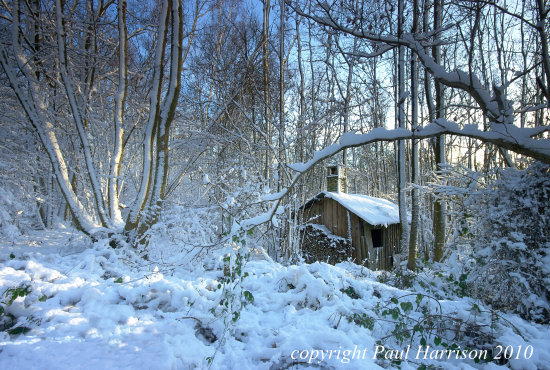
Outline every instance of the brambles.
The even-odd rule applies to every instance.
[[[363,327],[368,329],[373,331],[375,319],[371,317],[366,314],[365,313],[361,314],[354,313],[353,315],[347,317],[348,322],[352,322],[361,327]]]
[[[11,288],[9,288],[5,291],[3,295],[8,299],[7,302],[1,302],[9,306],[10,305],[19,297],[24,297],[31,293],[32,290],[30,285],[26,284],[20,284],[19,286]]]
[[[461,356],[473,349],[483,354],[487,352],[487,356],[474,359],[475,363],[483,360],[492,361],[491,349],[495,346],[495,340],[492,334],[492,329],[499,317],[493,311],[490,316],[491,323],[480,323],[482,311],[477,304],[472,305],[470,318],[466,321],[454,313],[444,314],[441,304],[436,298],[422,294],[411,293],[398,297],[393,297],[384,304],[378,303],[374,310],[378,317],[373,317],[364,313],[355,313],[346,317],[349,322],[372,331],[376,322],[381,322],[380,328],[385,329],[387,334],[377,341],[377,355],[380,361],[389,360],[392,365],[398,366],[403,359],[402,355],[395,355],[406,350],[390,349],[392,345],[399,348],[410,348],[412,343],[416,343],[419,353],[423,351],[428,352],[433,350],[454,357]],[[385,348],[379,352],[378,348]]]
[[[21,284],[16,287],[8,288],[3,294],[6,300],[0,302],[0,331],[5,331],[11,335],[25,334],[31,330],[31,329],[25,326],[17,326],[17,317],[10,313],[6,311],[6,307],[11,306],[16,299],[20,297],[24,297],[30,294],[32,290],[31,286],[28,284]]]
[[[221,298],[218,305],[218,309],[214,306],[210,311],[212,314],[223,319],[224,323],[224,329],[223,333],[218,341],[218,345],[213,355],[206,358],[207,363],[211,366],[220,346],[223,344],[226,333],[234,334],[231,330],[236,322],[241,318],[242,311],[245,305],[254,303],[254,296],[250,291],[242,289],[242,281],[250,275],[243,270],[250,257],[250,253],[245,250],[246,241],[244,235],[241,237],[233,236],[233,245],[238,247],[235,252],[224,257],[223,275],[220,279],[220,283],[216,287],[222,289]]]
[[[360,296],[355,290],[352,286],[348,286],[348,287],[344,289],[345,288],[340,289],[341,292],[346,294],[346,295],[352,299],[358,299],[362,298]]]

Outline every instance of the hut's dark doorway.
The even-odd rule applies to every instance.
[[[372,244],[373,248],[378,248],[383,246],[382,241],[382,229],[373,229],[371,230],[371,234]]]

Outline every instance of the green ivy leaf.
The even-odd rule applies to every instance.
[[[402,310],[406,313],[413,310],[413,304],[410,302],[401,302],[400,305]]]
[[[252,304],[253,304],[254,300],[254,297],[250,291],[244,291],[244,296],[246,300],[247,301]]]
[[[442,340],[442,338],[440,337],[435,337],[434,342],[435,345],[437,345],[441,344]]]
[[[119,277],[118,279],[113,282],[117,283],[122,283],[123,281],[122,277]]]
[[[424,338],[421,338],[420,343],[422,346],[426,346],[427,343],[426,338],[422,337]]]
[[[394,297],[392,297],[391,300],[392,303],[397,304],[398,303],[398,299]]]
[[[235,322],[239,319],[240,315],[240,312],[236,311],[234,312],[233,313],[232,321]]]
[[[47,300],[47,296],[46,295],[42,295],[39,299],[40,302],[45,302]]]
[[[7,333],[11,335],[25,334],[29,332],[31,329],[27,327],[21,326],[8,330],[7,329]]]
[[[397,320],[399,316],[399,309],[397,306],[396,308],[392,310],[392,318],[395,320]]]

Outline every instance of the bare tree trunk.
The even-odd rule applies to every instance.
[[[21,35],[20,18],[20,6],[19,1],[14,1],[11,11],[12,15],[12,22],[11,31],[13,52],[16,65],[12,65],[4,45],[0,45],[0,62],[12,88],[45,150],[51,163],[53,173],[63,195],[70,207],[75,217],[75,227],[90,234],[97,225],[78,198],[71,187],[67,165],[54,130],[54,125],[49,114],[44,95],[36,75],[36,69],[33,62],[27,58],[22,49],[21,40],[25,36]],[[17,69],[28,84],[24,90],[19,82],[21,77],[16,74]]]
[[[124,128],[124,116],[126,95],[127,83],[127,42],[126,11],[126,0],[119,0],[118,5],[119,52],[119,83],[117,92],[115,98],[115,104],[114,119],[115,133],[114,148],[110,164],[110,173],[108,185],[108,192],[110,215],[115,225],[123,225],[119,204],[119,180],[120,170],[123,154]]]
[[[144,160],[140,190],[135,204],[126,222],[125,231],[134,233],[132,239],[139,244],[147,244],[143,236],[159,219],[162,206],[167,194],[167,183],[169,175],[169,150],[170,130],[175,114],[181,88],[181,78],[183,62],[187,57],[196,31],[199,19],[203,15],[207,13],[202,10],[206,3],[197,1],[195,5],[193,23],[189,32],[187,46],[183,49],[183,11],[181,2],[177,0],[166,0],[163,4],[160,23],[157,35],[157,49],[155,53],[154,72],[149,117],[145,135],[144,148]],[[167,89],[163,99],[161,94],[163,83],[164,56],[166,52],[169,29],[170,31],[170,47],[167,85]]]
[[[419,169],[418,146],[418,140],[412,139],[411,167],[413,188],[411,201],[412,205],[411,225],[409,243],[409,252],[407,268],[412,271],[416,271],[416,264],[418,245],[419,204],[419,193],[418,188],[414,185],[419,185]],[[418,128],[418,82],[417,59],[417,55],[412,52],[411,59],[411,113],[412,129],[414,133]],[[418,0],[413,0],[413,22],[411,32],[414,35],[418,30],[419,7]]]
[[[543,93],[546,99],[546,103],[550,105],[550,56],[549,51],[547,30],[546,23],[546,19],[548,15],[548,10],[547,1],[543,0],[536,0],[536,6],[538,15],[537,30],[539,34],[540,40],[540,45],[543,69],[546,81],[539,77],[538,82]]]
[[[357,50],[357,45],[358,39],[354,37],[352,55],[350,56],[343,55],[347,63],[348,67],[348,73],[346,85],[346,90],[344,98],[344,103],[343,132],[346,133],[349,129],[350,104],[352,93],[351,88],[354,70],[355,61],[354,56]],[[343,150],[342,155],[342,162],[344,166],[347,166],[347,150]]]
[[[283,162],[286,161],[285,158],[284,137],[285,131],[284,98],[285,98],[284,91],[284,82],[285,76],[284,69],[285,65],[284,44],[284,39],[285,31],[284,26],[285,8],[285,4],[284,0],[280,0],[280,38],[279,61],[280,65],[279,76],[280,77],[279,84],[279,127],[278,144],[279,148],[278,169],[277,191],[280,191],[283,184],[284,177],[283,174]]]
[[[527,59],[528,57],[527,46],[527,42],[526,37],[521,37],[521,52],[523,65],[523,69],[527,71],[528,65]],[[522,97],[522,109],[525,104],[525,100],[527,95],[527,82],[528,78],[527,74],[523,76],[522,81],[521,95]],[[524,129],[526,122],[526,112],[521,111],[520,120],[520,127]],[[524,22],[520,22],[520,35],[526,35],[524,27]],[[525,0],[522,4],[522,8],[521,17],[523,18],[525,15],[525,5],[526,7]]]
[[[434,232],[434,261],[438,262],[442,260],[444,252],[445,246],[446,212],[446,203],[437,197],[434,202],[433,226]],[[445,135],[441,135],[435,138],[435,142],[434,151],[437,170],[442,171],[446,162],[445,155]],[[436,119],[444,118],[445,114],[445,110],[443,86],[436,78],[435,83],[435,94],[436,104],[435,111]],[[437,30],[441,28],[442,22],[443,0],[434,0],[434,29],[437,35]],[[441,54],[439,45],[435,45],[432,50],[434,59],[437,64],[441,64]]]
[[[266,180],[270,183],[271,152],[271,124],[270,89],[269,66],[269,61],[268,57],[269,45],[268,41],[269,33],[270,0],[265,0],[263,10],[263,70],[264,92],[264,115],[266,127],[266,137],[265,168],[264,175]]]
[[[152,87],[150,94],[150,101],[149,116],[145,131],[143,145],[143,161],[140,186],[138,194],[133,206],[128,215],[125,227],[125,232],[134,232],[138,226],[148,198],[151,186],[153,170],[153,149],[159,118],[162,101],[161,99],[164,64],[164,57],[166,48],[168,27],[167,26],[169,15],[169,5],[168,1],[164,1],[162,6],[157,34]]]
[[[56,29],[57,43],[60,72],[67,97],[80,142],[83,152],[88,176],[90,180],[96,204],[96,209],[102,226],[112,227],[110,220],[106,215],[104,201],[99,180],[92,158],[90,147],[85,129],[83,123],[83,119],[81,110],[78,105],[74,88],[72,78],[69,74],[66,47],[64,18],[62,0],[56,0],[56,15],[55,19],[56,23]]]
[[[408,245],[409,231],[407,216],[406,185],[406,171],[405,148],[405,141],[401,140],[398,143],[398,201],[401,230],[400,251],[405,251]],[[406,128],[404,104],[405,90],[404,76],[405,62],[405,50],[403,45],[398,46],[398,95],[397,99],[398,111],[397,119],[399,128]],[[398,37],[401,38],[403,34],[404,20],[404,0],[399,0],[398,5]]]
[[[153,182],[148,219],[140,225],[140,236],[148,229],[158,221],[165,196],[169,167],[169,140],[170,130],[175,114],[181,88],[181,75],[184,55],[182,46],[183,34],[183,16],[182,5],[179,0],[171,0],[171,5],[170,9],[171,17],[170,64],[167,92],[160,111],[156,141],[156,157]],[[197,13],[191,33],[189,44],[191,43],[194,31],[197,23],[199,10],[197,8]]]
[[[308,28],[309,50],[309,61],[311,76],[311,98],[312,120],[316,121],[318,117],[316,103],[316,83],[314,63],[313,49],[311,45],[311,40],[313,39],[312,34],[312,23],[308,21]]]
[[[299,105],[298,124],[298,128],[296,146],[297,151],[296,156],[299,162],[303,162],[304,158],[304,124],[306,108],[305,97],[305,77],[302,58],[302,45],[300,31],[300,18],[296,15],[296,24],[297,46],[297,59],[299,75],[299,84],[298,88],[299,96]]]

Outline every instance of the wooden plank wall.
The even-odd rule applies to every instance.
[[[385,248],[387,248],[389,253],[393,254],[395,253],[399,253],[400,228],[400,224],[393,224],[388,226],[383,236],[384,244]]]
[[[338,203],[336,202],[338,205],[338,231],[339,235],[345,238],[349,238],[350,237],[349,233],[348,222],[348,213],[349,211],[344,207]]]
[[[333,212],[334,211],[333,200],[331,199],[326,199],[326,198],[322,200],[323,207],[324,221],[325,226],[327,227],[330,232],[334,233],[335,225],[334,225],[336,221]]]
[[[348,212],[351,225],[351,237],[354,250],[351,257],[355,260],[355,263],[360,264],[365,260],[365,265],[371,269],[384,270],[390,270],[392,267],[392,258],[393,254],[398,252],[400,233],[400,228],[399,224],[394,224],[384,228],[382,233],[383,243],[383,248],[373,248],[372,242],[371,231],[375,227],[365,222],[356,215],[348,210],[336,201],[330,198],[323,198],[313,203],[310,208],[304,211],[303,218],[304,222],[323,225],[334,234],[345,238],[349,238],[348,217]]]
[[[347,209],[335,200],[329,198],[325,198],[321,201],[323,208],[323,215],[324,220],[323,224],[334,234],[341,237],[348,238],[348,230]]]
[[[362,232],[360,223],[360,219],[353,213],[350,212],[351,231],[352,235],[352,243],[354,247],[354,251],[352,256],[355,260],[355,263],[360,264],[364,257],[363,256],[361,245],[361,238]]]
[[[320,201],[315,201],[310,208],[306,209],[303,213],[303,223],[307,223],[324,225],[325,224],[324,219],[324,215],[322,205]]]

